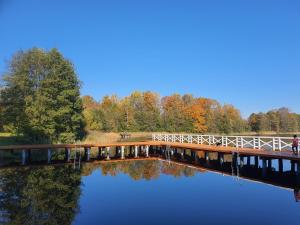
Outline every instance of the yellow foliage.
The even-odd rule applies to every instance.
[[[206,124],[206,117],[205,119],[206,112],[205,107],[207,103],[207,99],[201,98],[197,98],[199,99],[195,99],[192,105],[187,107],[186,112],[193,120],[194,131],[202,133],[207,132],[208,128]]]

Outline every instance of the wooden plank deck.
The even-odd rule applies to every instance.
[[[269,158],[285,159],[290,160],[296,161],[300,161],[300,156],[294,154],[290,151],[273,151],[260,149],[244,148],[229,147],[219,146],[206,145],[185,143],[173,142],[145,141],[147,142],[122,142],[103,144],[58,144],[50,145],[52,144],[40,145],[20,145],[0,146],[0,151],[13,150],[21,150],[28,149],[32,150],[49,149],[68,148],[72,149],[79,148],[106,147],[135,146],[168,146],[171,148],[177,148],[190,149],[196,151],[204,151],[225,153],[229,154],[236,153],[246,156],[257,156]]]

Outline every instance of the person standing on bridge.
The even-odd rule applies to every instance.
[[[292,145],[292,150],[294,154],[298,154],[298,150],[299,140],[297,136],[298,135],[294,135],[294,137]]]

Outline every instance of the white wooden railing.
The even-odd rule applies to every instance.
[[[255,136],[232,136],[210,135],[183,134],[152,134],[152,140],[155,141],[172,142],[187,143],[191,143],[209,145],[216,145],[218,144],[222,146],[227,146],[239,148],[244,148],[263,149],[277,151],[288,150],[292,150],[292,143],[293,137],[277,137]]]

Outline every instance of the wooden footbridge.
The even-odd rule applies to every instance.
[[[21,165],[35,165],[32,155],[35,151],[40,152],[45,150],[47,157],[46,161],[41,163],[73,163],[75,164],[76,160],[90,162],[117,162],[127,160],[165,160],[176,163],[192,166],[201,170],[210,170],[224,174],[237,176],[237,177],[266,183],[290,189],[295,189],[299,194],[300,184],[300,156],[291,151],[291,138],[255,137],[234,137],[214,136],[162,134],[154,134],[151,141],[141,142],[122,142],[103,144],[67,144],[45,145],[13,145],[0,147],[0,155],[5,156],[4,152],[9,153],[16,153],[21,157],[19,161]],[[53,156],[58,151],[64,151],[63,161],[56,161]],[[5,164],[6,157],[0,157],[0,167]]]
[[[152,141],[140,142],[120,142],[105,144],[67,144],[45,145],[19,145],[1,146],[0,151],[21,151],[22,164],[26,164],[30,160],[31,152],[37,150],[43,150],[47,151],[47,160],[50,164],[52,157],[52,153],[57,149],[63,149],[65,152],[65,160],[70,162],[72,151],[83,151],[83,159],[87,161],[91,161],[91,152],[97,151],[97,156],[92,160],[110,160],[112,156],[115,159],[136,158],[140,156],[149,157],[157,152],[157,150],[163,151],[167,150],[171,154],[178,153],[179,150],[185,154],[186,149],[190,151],[190,157],[197,158],[197,152],[202,151],[207,155],[211,152],[217,152],[221,161],[224,154],[231,154],[235,157],[243,157],[254,158],[254,163],[258,166],[260,159],[262,163],[262,167],[266,167],[272,164],[272,160],[278,160],[279,170],[282,170],[283,164],[282,160],[289,160],[291,164],[291,170],[297,170],[300,174],[300,156],[291,151],[292,138],[266,137],[253,137],[231,136],[196,135],[168,134],[152,134]]]

